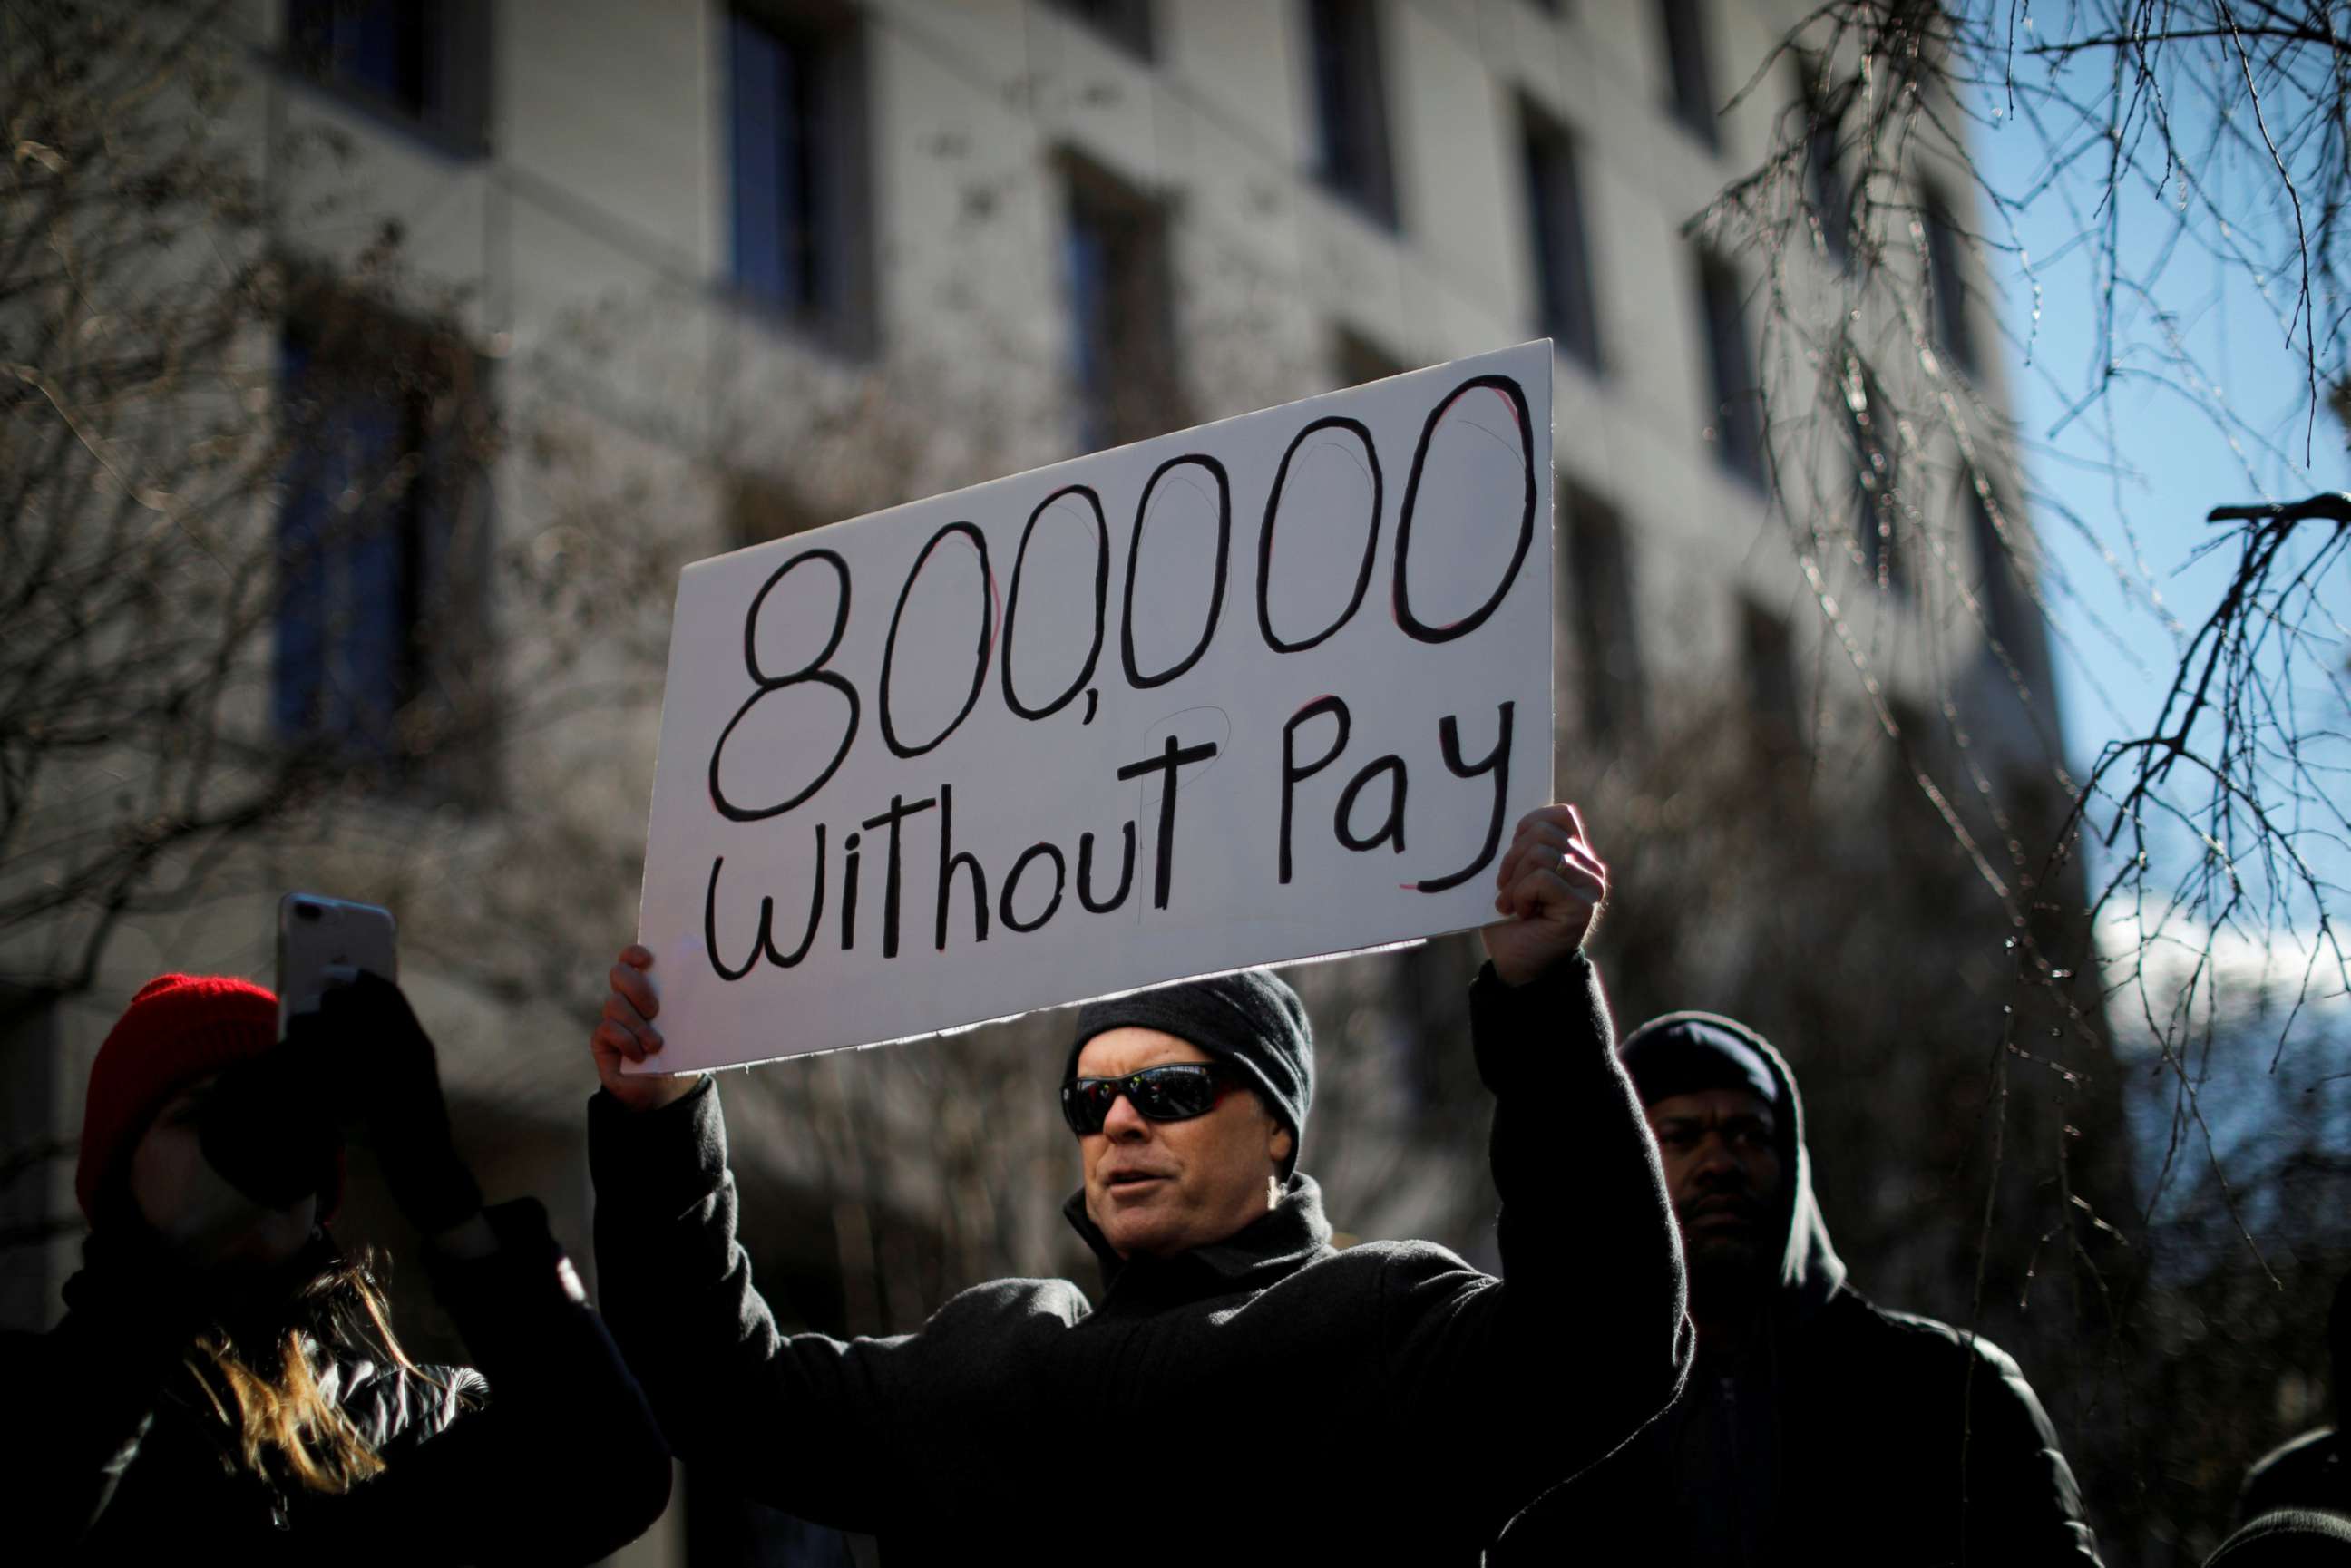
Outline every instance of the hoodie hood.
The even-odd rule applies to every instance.
[[[1784,1178],[1774,1209],[1773,1228],[1782,1240],[1778,1281],[1782,1309],[1801,1320],[1820,1309],[1844,1283],[1846,1269],[1834,1249],[1813,1189],[1801,1092],[1786,1059],[1759,1032],[1734,1019],[1700,1011],[1680,1011],[1650,1020],[1626,1036],[1618,1052],[1637,1082],[1641,1078],[1633,1062],[1644,1051],[1665,1046],[1670,1038],[1690,1028],[1729,1035],[1757,1060],[1774,1083],[1776,1145]]]

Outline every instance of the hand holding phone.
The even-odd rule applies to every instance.
[[[277,958],[278,1033],[282,1040],[292,1017],[318,1011],[326,990],[361,971],[397,983],[397,929],[392,915],[381,906],[305,893],[288,893],[278,905]]]
[[[298,1015],[291,1023],[288,1046],[311,1061],[332,1103],[360,1119],[369,1134],[382,1177],[402,1211],[422,1230],[431,1235],[459,1225],[480,1210],[483,1195],[455,1146],[438,1070],[436,1048],[398,987],[372,972],[362,971],[351,982],[331,988],[315,1015]]]

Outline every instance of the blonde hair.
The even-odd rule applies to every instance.
[[[263,1343],[239,1343],[227,1330],[216,1329],[197,1338],[185,1364],[233,1439],[235,1452],[246,1469],[283,1489],[340,1494],[383,1470],[386,1465],[364,1435],[320,1385],[313,1355],[340,1352],[376,1358],[437,1388],[446,1386],[416,1365],[401,1347],[391,1327],[388,1307],[373,1275],[371,1255],[354,1260],[338,1260],[297,1292],[295,1321],[277,1326]]]

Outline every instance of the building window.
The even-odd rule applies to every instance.
[[[1803,738],[1792,633],[1788,621],[1748,599],[1740,599],[1741,650],[1750,732],[1766,760],[1782,761],[1801,753]]]
[[[1561,561],[1567,578],[1562,598],[1573,607],[1573,638],[1579,664],[1584,733],[1597,741],[1621,741],[1639,735],[1645,720],[1646,696],[1633,570],[1624,528],[1614,511],[1582,489],[1560,486],[1564,500],[1567,548]]]
[[[1153,29],[1150,0],[1050,0],[1054,7],[1078,19],[1141,58],[1150,59],[1153,53]]]
[[[1846,264],[1850,256],[1855,199],[1843,163],[1841,100],[1823,85],[1821,62],[1799,57],[1798,111],[1803,118],[1805,193],[1824,254],[1840,267]]]
[[[814,516],[793,491],[763,476],[737,472],[726,478],[724,503],[727,549],[739,549],[797,534],[829,520]]]
[[[1883,737],[1886,751],[1883,779],[1886,803],[1884,814],[1892,864],[1899,885],[1917,900],[1917,907],[1932,907],[1951,894],[1954,842],[1949,831],[1924,797],[1920,781],[1937,749],[1924,708],[1890,692],[1886,697],[1886,720],[1892,732]]]
[[[1934,802],[1933,776],[1949,757],[1945,730],[1936,711],[1889,693],[1886,697],[1886,718],[1893,733],[1881,737],[1886,751],[1883,779],[1888,856],[1896,893],[1911,909],[1930,912],[1949,910],[1954,900],[1963,897],[1973,878],[1952,829]]]
[[[1573,141],[1563,129],[1528,105],[1523,110],[1525,175],[1543,329],[1561,351],[1596,371],[1601,358],[1589,247]]]
[[[870,347],[865,220],[866,206],[862,49],[854,19],[793,9],[734,12],[729,18],[734,278],[740,291],[841,349],[859,352]]]
[[[1307,0],[1320,158],[1319,179],[1376,224],[1392,228],[1397,224],[1375,0]]]
[[[1669,82],[1669,106],[1673,118],[1712,151],[1719,146],[1716,110],[1699,10],[1702,0],[1659,0]]]
[[[487,401],[477,385],[474,358],[460,344],[346,298],[318,297],[285,328],[281,341],[279,419],[287,455],[280,514],[272,716],[281,738],[404,769],[427,758],[453,767],[461,754],[475,758],[489,695],[471,683],[486,666],[480,599],[486,574],[486,488],[480,465],[490,443]]]
[[[1960,235],[1952,218],[1950,205],[1939,190],[1929,185],[1924,201],[1924,220],[1931,317],[1937,338],[1949,361],[1965,375],[1980,375],[1980,364],[1970,316]]]
[[[300,72],[378,113],[429,132],[456,151],[477,153],[485,149],[487,121],[489,5],[463,0],[289,0],[287,15],[287,57]]]
[[[2018,670],[2030,674],[2035,667],[2034,654],[2039,643],[2036,608],[2022,587],[2018,551],[2002,535],[1983,496],[1971,481],[1965,487],[1965,503],[1970,515],[1970,528],[1980,578],[1979,595],[1989,631]]]
[[[1071,368],[1082,451],[1123,444],[1179,427],[1185,423],[1174,349],[1172,285],[1165,208],[1089,162],[1068,160],[1066,256],[1071,319]]]
[[[1714,444],[1718,461],[1724,469],[1760,487],[1765,483],[1765,468],[1760,398],[1745,323],[1739,281],[1729,264],[1709,254],[1702,254],[1698,267],[1702,312],[1707,334],[1713,403],[1708,434]]]
[[[1400,357],[1353,329],[1341,328],[1335,334],[1333,366],[1336,389],[1353,387],[1402,374],[1411,368]]]
[[[1849,358],[1842,389],[1846,431],[1855,470],[1854,518],[1855,559],[1876,588],[1907,594],[1910,586],[1901,549],[1899,418],[1877,381],[1858,361]]]

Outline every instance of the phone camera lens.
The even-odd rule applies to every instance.
[[[298,902],[294,907],[297,917],[302,920],[315,922],[320,919],[323,913],[319,905],[307,902]]]

